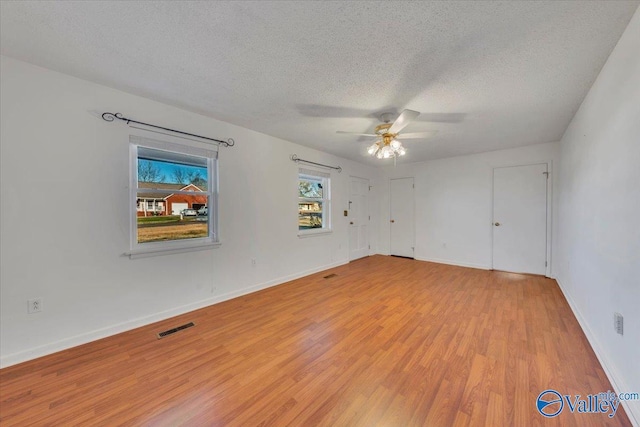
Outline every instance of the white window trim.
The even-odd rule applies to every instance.
[[[298,234],[298,238],[302,238],[315,237],[321,235],[327,235],[333,233],[332,229],[311,229],[307,230],[299,230]]]
[[[189,246],[168,248],[158,248],[155,250],[150,249],[132,250],[125,252],[125,255],[132,259],[146,258],[156,256],[174,254],[211,249],[220,247],[223,244],[220,242],[209,242],[211,243],[195,244]]]
[[[334,231],[332,230],[331,203],[331,177],[328,173],[304,168],[300,168],[296,176],[296,213],[298,210],[298,203],[302,200],[306,199],[299,196],[298,186],[301,175],[313,178],[322,178],[328,185],[325,186],[328,188],[323,188],[323,193],[324,197],[321,199],[323,204],[323,221],[327,227],[302,230],[299,229],[298,219],[296,217],[296,225],[298,229],[297,237],[302,238],[313,237],[330,234]]]
[[[123,254],[133,259],[203,250],[220,247],[221,243],[219,239],[218,224],[218,181],[217,150],[156,140],[130,134],[130,201],[129,205],[130,221],[130,250]],[[137,243],[137,210],[138,180],[137,175],[138,147],[145,147],[153,149],[192,155],[207,158],[208,180],[207,184],[208,208],[208,214],[209,233],[207,237],[156,242]]]

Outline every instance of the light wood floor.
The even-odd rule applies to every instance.
[[[374,256],[292,282],[0,371],[0,425],[74,425],[339,426],[570,426],[631,425],[621,406],[613,420],[602,414],[572,414],[566,409],[556,418],[544,419],[534,407],[539,392],[551,388],[565,394],[590,394],[612,389],[603,371],[555,281],[541,277],[477,270],[382,256]],[[193,320],[197,326],[158,341],[155,333]],[[337,277],[322,279],[332,272]]]

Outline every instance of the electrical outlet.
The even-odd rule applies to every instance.
[[[614,327],[617,334],[623,335],[623,316],[619,313],[614,313]]]
[[[37,299],[32,299],[28,300],[28,314],[32,314],[34,313],[41,312],[42,310],[42,299],[40,298],[35,298]]]

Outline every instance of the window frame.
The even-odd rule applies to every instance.
[[[304,237],[332,233],[331,206],[331,176],[327,173],[304,168],[299,168],[297,175],[296,196],[296,210],[298,214],[298,237]],[[300,229],[299,220],[299,202],[321,202],[323,207],[322,210],[323,227],[304,229]],[[304,178],[318,180],[322,180],[323,197],[319,198],[315,198],[301,197],[299,191],[300,180]]]
[[[220,246],[218,224],[218,161],[216,148],[202,148],[195,146],[163,141],[130,134],[129,143],[130,170],[129,189],[130,239],[130,249],[126,254],[132,259],[136,258],[207,249]],[[138,187],[138,170],[139,148],[143,148],[177,154],[198,157],[206,160],[207,176],[207,190],[194,193],[206,196],[208,201],[207,205],[208,209],[207,216],[208,232],[206,237],[202,237],[139,243],[138,238],[137,208],[138,195],[139,191],[149,191]],[[158,190],[159,193],[193,195],[193,191]],[[165,209],[168,202],[164,201]]]

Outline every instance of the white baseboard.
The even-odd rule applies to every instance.
[[[486,270],[492,270],[491,266],[480,264],[460,262],[459,261],[442,259],[434,258],[423,258],[415,257],[416,260],[423,261],[431,262],[450,265],[464,267],[479,269]]]
[[[617,394],[624,392],[637,392],[637,390],[631,390],[627,385],[624,379],[615,368],[613,364],[609,362],[601,346],[589,327],[588,324],[566,289],[562,284],[559,278],[555,278],[558,284],[573,313],[582,329],[604,371],[612,386]],[[621,401],[622,405],[630,420],[634,427],[640,427],[640,401]]]
[[[312,274],[348,263],[348,259],[308,270],[285,276],[206,299],[146,316],[88,332],[51,343],[7,355],[0,358],[0,369],[10,366],[74,347],[114,335],[156,322],[180,315],[215,304],[288,282]]]

